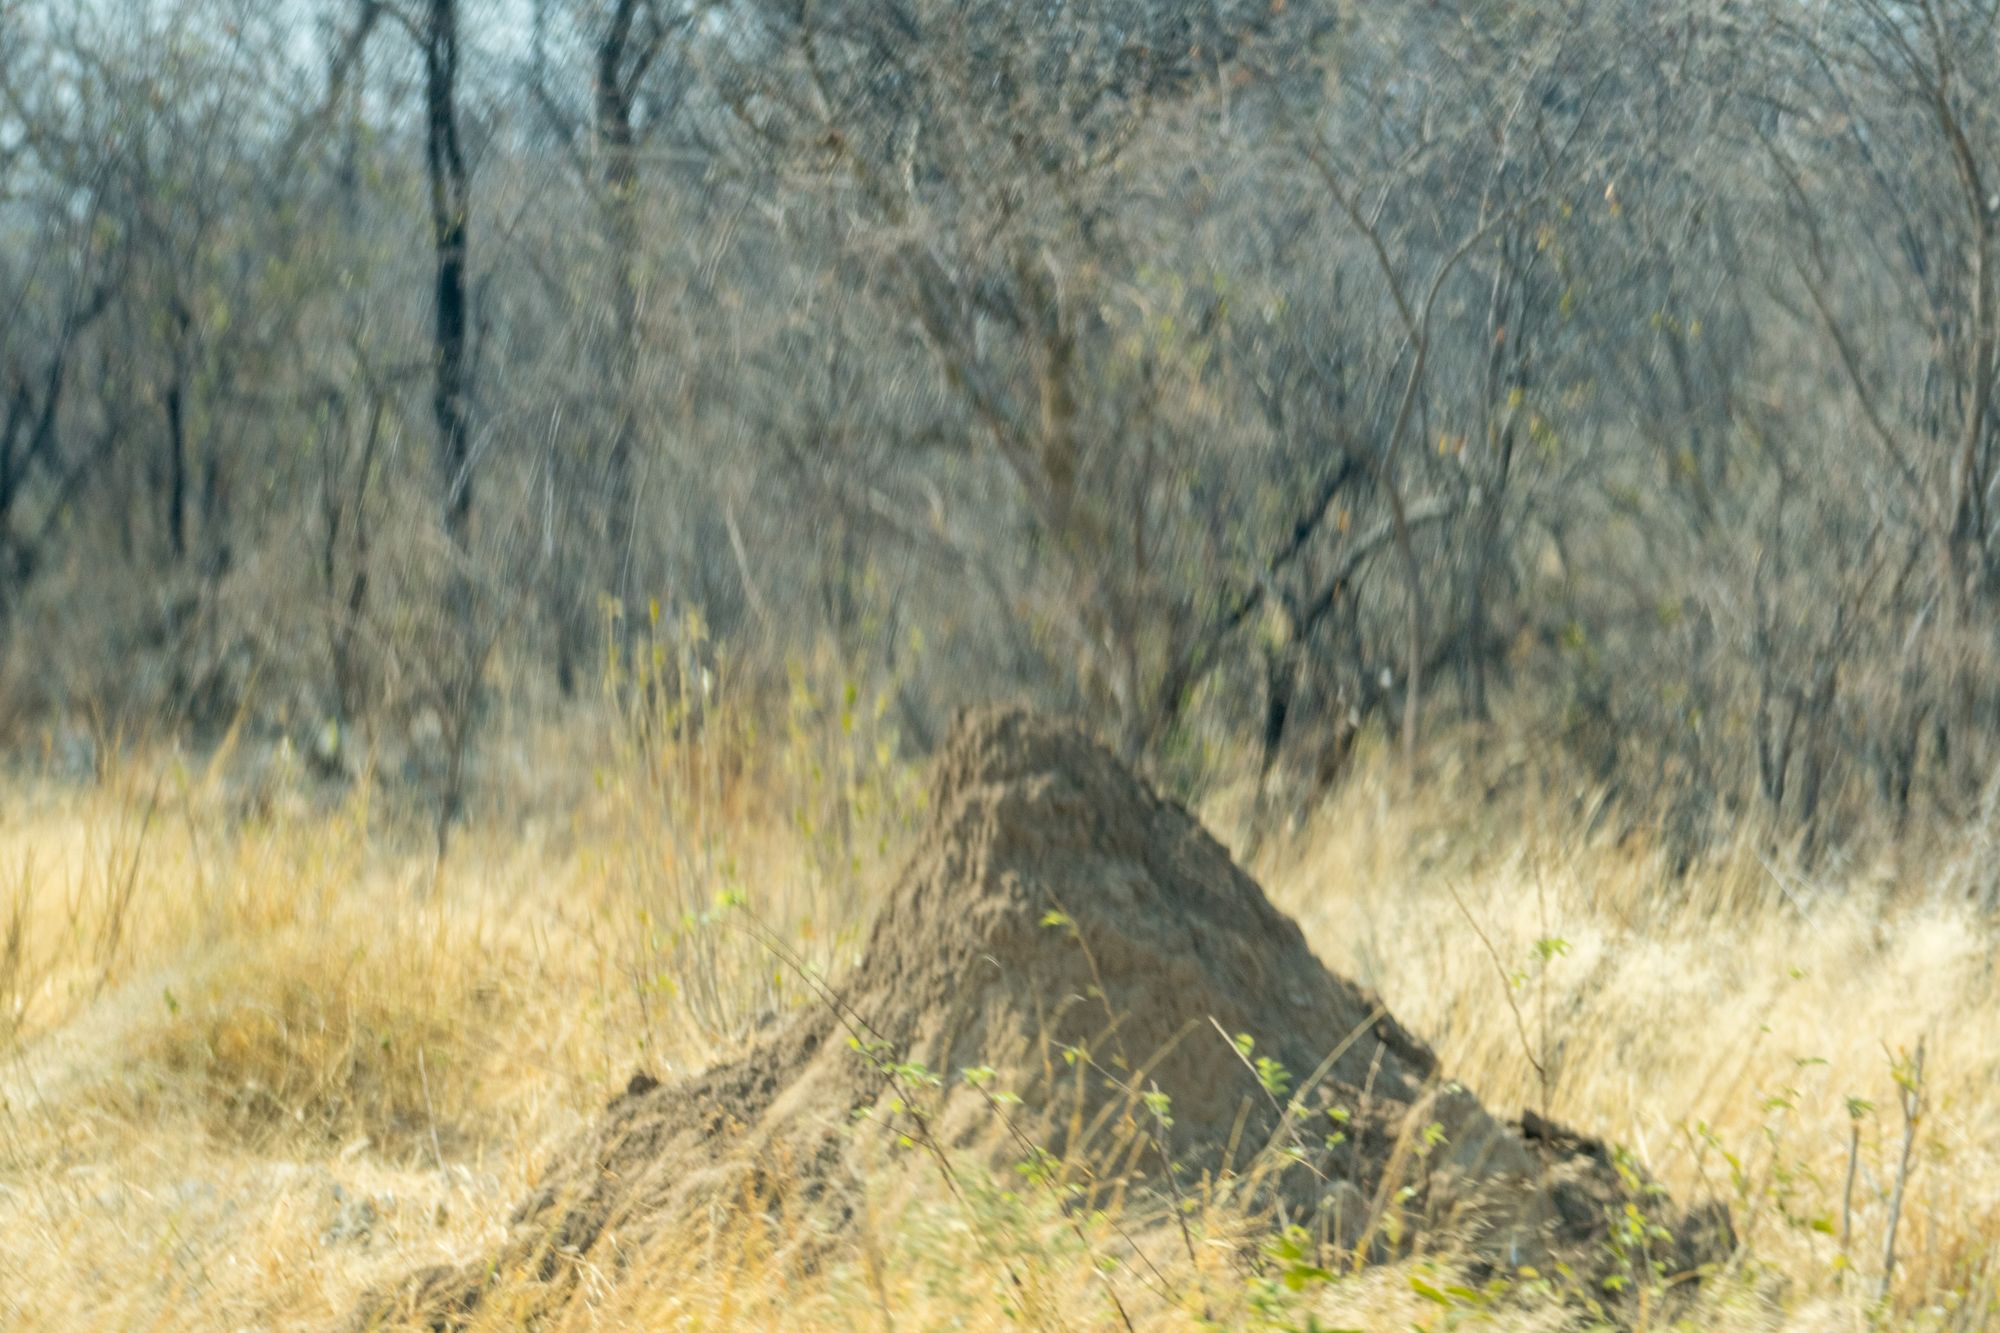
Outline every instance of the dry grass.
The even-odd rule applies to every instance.
[[[769,1013],[805,1001],[797,982],[730,921],[745,902],[818,968],[845,966],[922,799],[864,700],[798,689],[781,727],[716,716],[690,740],[641,745],[590,718],[511,728],[486,777],[495,805],[459,838],[442,868],[365,787],[315,807],[308,784],[276,765],[250,799],[221,766],[188,772],[169,755],[131,762],[88,790],[18,783],[0,816],[0,1316],[11,1328],[238,1328],[332,1323],[365,1286],[418,1265],[474,1259],[496,1240],[543,1158],[641,1064],[669,1078],[735,1047]],[[1729,1197],[1747,1248],[1686,1319],[1700,1328],[1984,1327],[2000,1265],[2000,992],[1993,929],[1928,886],[1951,847],[1783,886],[1749,840],[1675,881],[1646,837],[1594,832],[1572,792],[1485,796],[1463,775],[1435,774],[1418,801],[1366,763],[1359,778],[1294,834],[1268,843],[1255,869],[1329,964],[1373,985],[1490,1106],[1534,1106],[1624,1142],[1675,1191]],[[1093,1258],[1103,1238],[999,1193],[956,1204],[943,1193],[871,1199],[854,1260],[803,1281],[756,1225],[674,1240],[641,1282],[602,1285],[576,1326],[1087,1327],[1114,1322]],[[1295,1297],[1259,1285],[1219,1216],[1197,1258],[1162,1256],[1222,1323],[1279,1326],[1559,1326],[1564,1311],[1523,1301],[1450,1311],[1420,1296],[1404,1269],[1367,1272]],[[1875,1305],[1902,1139],[1895,1064],[1922,1039],[1925,1107],[1907,1180],[1891,1306]],[[1197,1316],[1132,1280],[1120,1289],[1139,1326],[1181,1327]],[[1240,802],[1217,798],[1209,815],[1226,832]],[[1858,1143],[1851,1210],[1842,1206],[1851,1143]]]

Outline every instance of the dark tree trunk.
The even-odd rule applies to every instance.
[[[420,37],[426,72],[426,158],[434,239],[435,301],[433,410],[442,487],[442,524],[455,558],[445,583],[444,604],[454,638],[451,659],[443,663],[438,682],[447,758],[443,789],[438,793],[436,848],[442,861],[450,830],[463,811],[466,776],[465,759],[480,704],[486,647],[476,621],[472,564],[473,461],[470,453],[468,264],[469,183],[456,112],[459,42],[457,0],[429,0]]]
[[[435,256],[434,415],[444,490],[444,529],[462,559],[469,555],[473,491],[468,414],[468,180],[458,129],[456,97],[459,51],[456,0],[429,0],[423,52],[426,72],[426,145]]]
[[[189,465],[186,414],[187,343],[192,323],[191,316],[183,303],[176,298],[171,309],[172,328],[170,354],[171,372],[165,395],[165,407],[168,436],[168,478],[167,521],[170,552],[175,565],[183,562],[187,554],[186,517],[187,513]]]

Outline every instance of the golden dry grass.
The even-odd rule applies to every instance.
[[[487,774],[494,806],[458,837],[444,865],[364,787],[326,806],[279,764],[248,797],[222,764],[188,769],[170,755],[131,761],[88,790],[16,783],[0,820],[0,1316],[13,1329],[232,1328],[328,1325],[369,1285],[422,1264],[472,1260],[493,1245],[545,1157],[641,1065],[669,1078],[733,1048],[769,1013],[806,1000],[797,982],[730,919],[743,903],[819,968],[845,966],[922,801],[919,786],[847,700],[803,697],[767,731],[719,717],[690,742],[642,746],[585,717],[513,730]],[[1572,791],[1487,795],[1462,774],[1438,772],[1412,800],[1385,764],[1361,775],[1293,834],[1267,841],[1253,868],[1331,966],[1371,984],[1491,1107],[1533,1106],[1625,1144],[1675,1192],[1729,1198],[1746,1250],[1682,1320],[1693,1328],[1985,1327],[2000,1273],[2000,996],[1994,929],[1937,888],[1954,846],[1785,884],[1749,838],[1676,880],[1644,834],[1614,835]],[[804,1280],[755,1226],[674,1239],[638,1282],[593,1282],[575,1327],[1096,1327],[1115,1321],[1094,1261],[1113,1241],[996,1194],[957,1204],[944,1191],[870,1198],[854,1260]],[[1282,1299],[1259,1287],[1230,1218],[1212,1217],[1196,1260],[1166,1252],[1177,1301],[1130,1275],[1112,1280],[1138,1326],[1232,1325],[1557,1327],[1574,1312],[1523,1300],[1449,1310],[1420,1295],[1408,1267],[1372,1271]],[[1877,1307],[1884,1233],[1903,1143],[1895,1064],[1923,1040],[1927,1064],[1890,1307]],[[1241,825],[1227,792],[1208,811],[1225,835]],[[1858,1143],[1852,1210],[1843,1203],[1850,1144]]]

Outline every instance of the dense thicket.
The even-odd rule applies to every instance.
[[[1330,780],[1371,729],[1419,756],[1431,737],[1522,719],[1694,837],[1730,810],[1812,834],[1863,810],[1979,815],[2000,758],[2000,274],[2000,21],[1995,0],[1461,0],[1395,5],[1306,0],[361,0],[277,7],[245,0],[14,0],[0,12],[0,695],[16,727],[67,715],[401,734],[425,714],[454,801],[484,702],[503,692],[587,691],[638,643],[690,664],[727,645],[743,688],[829,650],[921,742],[955,701],[1020,692],[1095,716],[1133,753],[1184,766],[1203,737],[1240,737],[1270,769]]]

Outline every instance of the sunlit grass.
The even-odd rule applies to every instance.
[[[157,753],[126,759],[90,789],[20,785],[0,826],[0,1271],[0,1318],[22,1328],[194,1328],[333,1323],[365,1289],[423,1264],[471,1262],[490,1252],[548,1155],[641,1066],[669,1079],[726,1055],[811,993],[736,921],[752,911],[813,969],[845,968],[920,814],[921,786],[865,689],[809,689],[802,670],[775,721],[656,691],[644,717],[582,709],[507,738],[520,761],[437,866],[417,821],[399,821],[374,783],[326,794],[296,776],[247,809],[234,778]],[[1891,1194],[1905,1180],[1890,1323],[1977,1329],[1992,1314],[2000,1201],[2000,1001],[1991,925],[1930,888],[1918,862],[1789,880],[1748,835],[1677,879],[1643,830],[1588,829],[1567,792],[1482,797],[1464,776],[1439,772],[1413,799],[1391,765],[1364,760],[1359,775],[1293,833],[1264,840],[1253,867],[1330,966],[1370,985],[1496,1111],[1535,1107],[1626,1145],[1676,1193],[1729,1199],[1746,1250],[1684,1316],[1690,1326],[1870,1328],[1876,1310]],[[1159,1248],[1168,1283],[1103,1275],[1110,1244],[1030,1194],[883,1187],[837,1261],[804,1271],[755,1215],[667,1239],[635,1278],[590,1277],[558,1326],[1141,1327],[1226,1326],[1555,1326],[1575,1312],[1520,1297],[1447,1309],[1421,1294],[1449,1284],[1405,1265],[1287,1292],[1253,1261],[1259,1242],[1240,1217],[1203,1216],[1198,1249]],[[1924,1041],[1923,1112],[1906,1172],[1896,1071]],[[1241,832],[1242,791],[1221,787],[1207,804],[1223,835]],[[498,1300],[481,1317],[503,1327],[513,1306]]]

